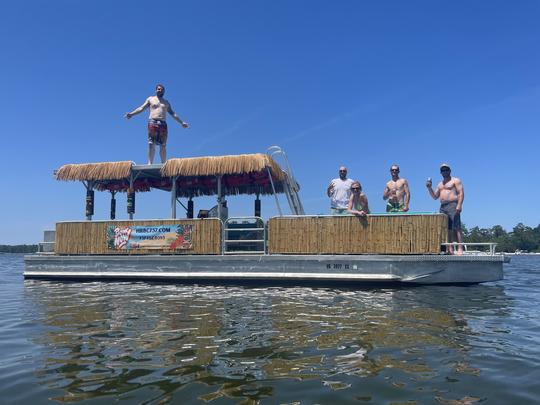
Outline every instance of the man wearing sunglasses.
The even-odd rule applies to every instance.
[[[451,170],[449,165],[445,163],[440,166],[440,170],[443,180],[438,183],[435,192],[432,188],[431,178],[427,180],[426,186],[433,199],[440,199],[441,206],[440,211],[448,216],[448,241],[462,243],[463,240],[462,235],[460,215],[462,208],[464,197],[464,188],[460,179],[456,177],[451,177]],[[463,254],[463,246],[459,244],[457,254],[459,255]],[[449,246],[449,253],[453,254],[453,247]]]
[[[347,169],[344,165],[339,168],[339,177],[332,180],[327,189],[327,194],[331,201],[331,215],[348,215],[348,207],[351,194],[351,187],[354,181],[354,180],[347,178]]]
[[[391,165],[390,171],[392,179],[387,182],[383,195],[383,199],[387,201],[386,212],[407,212],[409,209],[410,194],[409,187],[407,180],[399,177],[400,170],[398,165]]]

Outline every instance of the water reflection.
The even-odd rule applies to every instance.
[[[141,283],[59,283],[39,281],[25,281],[26,299],[33,301],[35,321],[46,325],[46,331],[31,337],[34,342],[46,348],[46,357],[36,374],[41,383],[52,389],[60,389],[64,394],[53,399],[66,402],[109,396],[146,401],[164,401],[191,398],[208,402],[218,399],[231,399],[250,403],[267,398],[278,403],[281,395],[288,403],[292,398],[303,399],[308,391],[316,398],[325,393],[346,393],[348,399],[376,400],[377,392],[414,392],[411,398],[431,400],[447,392],[447,385],[461,381],[465,376],[479,376],[481,372],[469,355],[493,329],[488,319],[508,315],[511,300],[499,286],[386,288],[356,290],[300,288],[259,288],[167,285]],[[362,391],[362,381],[370,378],[369,392]],[[462,398],[470,393],[464,386]],[[426,381],[430,382],[431,389],[425,390]]]

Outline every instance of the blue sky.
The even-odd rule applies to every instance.
[[[324,191],[340,165],[348,165],[350,177],[361,180],[373,211],[384,211],[382,194],[391,164],[398,163],[412,190],[411,210],[438,211],[438,203],[430,198],[424,186],[427,176],[439,179],[439,164],[447,161],[464,184],[466,194],[462,218],[466,225],[488,227],[499,224],[509,230],[520,221],[532,227],[539,224],[540,187],[536,186],[540,129],[540,27],[540,1],[290,1],[159,1],[61,1],[13,1],[2,5],[0,20],[2,59],[0,70],[3,151],[0,165],[3,175],[0,244],[35,243],[58,221],[84,219],[84,190],[82,184],[58,182],[52,176],[53,170],[67,163],[131,160],[146,163],[146,112],[128,121],[122,117],[153,93],[156,82],[166,84],[166,95],[176,112],[192,126],[186,131],[170,119],[168,157],[179,157],[264,152],[269,145],[280,145],[286,150],[301,188],[301,196],[308,213],[327,213],[330,205]],[[170,212],[169,195],[158,191],[138,196],[136,218],[166,218]],[[229,198],[231,215],[252,214],[252,197]],[[96,219],[107,219],[109,207],[107,194],[96,197]],[[263,217],[277,214],[272,199],[263,200]],[[126,218],[124,194],[118,200],[118,218]],[[212,199],[195,200],[195,209],[212,207]]]

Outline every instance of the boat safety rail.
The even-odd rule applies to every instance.
[[[488,254],[485,252],[474,250],[467,249],[471,246],[488,247],[489,251],[489,255],[495,255],[495,249],[498,243],[490,242],[465,242],[463,243],[451,242],[449,243],[442,243],[442,246],[452,247],[456,249],[460,246],[462,246],[464,250],[464,253],[471,254],[479,253],[483,253]]]
[[[222,237],[222,250],[223,254],[266,254],[266,229],[265,224],[262,218],[253,216],[247,216],[245,217],[229,217],[224,223]]]
[[[272,146],[267,149],[267,155],[273,158],[280,157],[284,163],[284,173],[285,177],[284,186],[284,192],[288,201],[292,213],[296,215],[304,215],[305,213],[299,194],[300,187],[294,176],[285,151],[280,146]]]
[[[43,241],[38,243],[38,249],[37,253],[44,254],[50,254],[54,253],[55,249],[55,240],[56,234],[55,230],[45,230],[44,232]]]

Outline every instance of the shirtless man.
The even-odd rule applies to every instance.
[[[387,201],[386,212],[406,212],[409,210],[410,194],[408,183],[406,179],[399,178],[399,174],[400,170],[398,165],[391,165],[390,171],[392,178],[391,180],[387,182],[383,195],[383,199]]]
[[[462,236],[460,215],[464,199],[464,188],[460,179],[451,176],[451,170],[448,164],[445,163],[440,166],[440,170],[443,180],[437,184],[436,191],[433,191],[431,179],[428,179],[426,186],[433,199],[440,199],[441,206],[440,211],[448,216],[448,238],[449,242],[459,242],[457,255],[463,254],[463,247],[461,244],[463,240]],[[454,253],[452,246],[449,246],[449,253]]]
[[[347,215],[348,211],[349,201],[352,193],[351,186],[353,184],[354,180],[347,178],[347,169],[344,165],[339,168],[339,177],[332,180],[327,189],[327,194],[331,201],[331,215]]]
[[[129,119],[133,116],[139,114],[147,108],[150,110],[150,114],[148,124],[148,142],[149,146],[148,153],[148,165],[153,164],[155,152],[155,145],[160,145],[160,157],[163,164],[166,160],[166,145],[168,132],[167,128],[166,117],[167,112],[179,123],[185,128],[190,127],[187,123],[181,120],[179,116],[173,111],[169,102],[164,97],[165,89],[163,85],[159,84],[156,87],[156,95],[148,97],[144,103],[138,108],[131,112],[125,113],[125,118]]]

